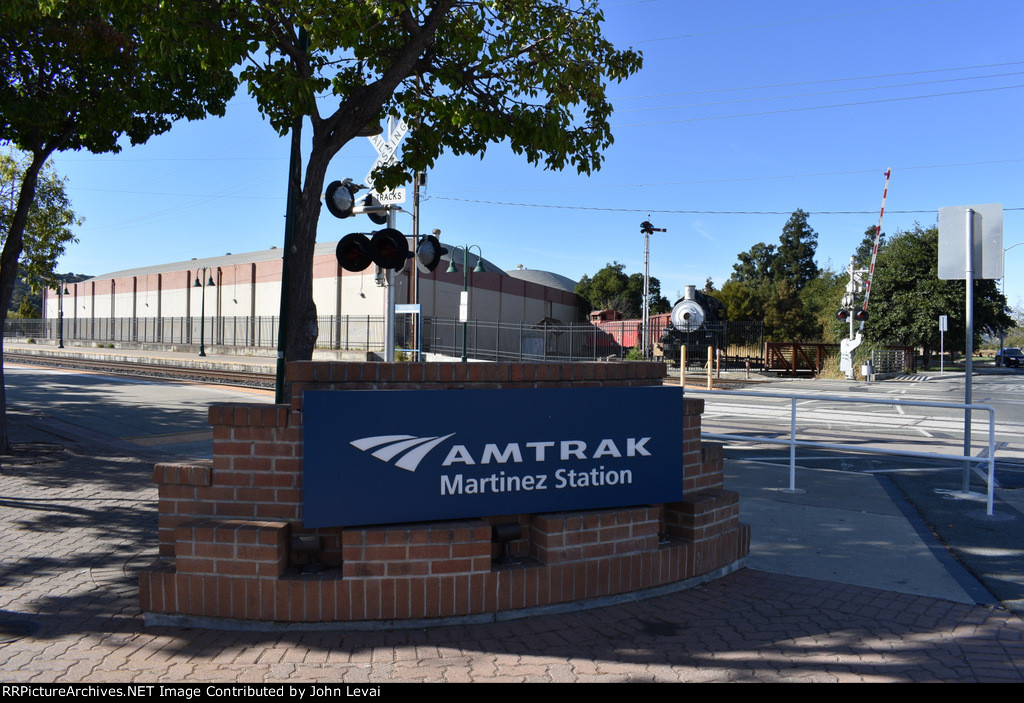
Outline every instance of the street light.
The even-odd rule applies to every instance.
[[[470,245],[463,248],[463,264],[464,284],[462,298],[460,302],[460,317],[462,321],[462,351],[461,362],[467,362],[467,326],[469,309],[468,292],[469,269],[468,264],[468,257],[469,249],[475,247],[479,252],[477,264],[472,271],[474,273],[481,273],[486,272],[483,263],[482,251],[478,245]],[[456,265],[453,256],[450,261],[450,264],[446,271],[448,273],[457,273],[459,269]]]
[[[204,342],[205,330],[205,288],[200,279],[207,278],[207,267],[202,267],[202,276],[197,276],[192,287],[201,289],[201,335],[199,357],[206,357]],[[207,287],[216,286],[211,275],[205,285]]]
[[[58,348],[63,349],[63,314],[62,301],[63,295],[70,294],[65,285],[59,283],[57,291],[58,297]]]
[[[1005,302],[1005,279],[1006,275],[1005,262],[1005,253],[1018,246],[1024,245],[1024,242],[1020,242],[1003,249],[1002,253],[1003,261],[1001,285]],[[1005,365],[1005,361],[1002,355],[1002,351],[1004,347],[1005,339],[1005,330],[1000,327],[999,343],[1000,365]]]

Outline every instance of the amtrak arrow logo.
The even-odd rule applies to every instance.
[[[384,462],[389,462],[395,457],[401,455],[395,463],[397,467],[407,471],[414,472],[424,457],[440,443],[455,435],[455,432],[444,436],[416,437],[409,435],[385,435],[362,438],[350,442],[351,445],[362,451],[369,451],[375,448],[380,447],[377,451],[372,452],[372,456]]]

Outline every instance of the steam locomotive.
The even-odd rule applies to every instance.
[[[656,352],[668,360],[679,362],[682,348],[686,346],[688,361],[706,360],[706,350],[710,346],[720,350],[727,347],[726,330],[726,312],[725,305],[717,299],[698,290],[693,286],[686,286],[683,297],[674,304],[672,311],[656,345]]]

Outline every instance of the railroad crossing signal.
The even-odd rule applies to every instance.
[[[409,127],[405,120],[400,120],[385,140],[382,135],[376,135],[368,138],[378,154],[378,158],[371,167],[364,181],[374,191],[373,196],[382,204],[399,204],[406,202],[406,193],[404,188],[379,191],[374,189],[373,172],[379,168],[390,165],[397,162],[395,155],[396,150],[406,134]]]
[[[867,310],[861,307],[857,310],[857,297],[861,294],[867,295],[867,285],[866,278],[869,274],[869,269],[854,269],[852,256],[848,270],[849,280],[846,287],[846,291],[841,302],[841,307],[836,315],[837,319],[843,322],[849,321],[852,313],[853,319],[860,322],[865,322],[868,318]]]
[[[355,203],[355,194],[362,188],[347,178],[343,181],[335,181],[329,184],[325,193],[325,203],[331,214],[342,219],[352,216]]]
[[[347,271],[356,272],[364,270],[372,263],[383,269],[399,271],[403,269],[407,260],[413,256],[403,233],[392,228],[385,228],[372,233],[350,233],[340,240],[336,249],[336,257],[340,266]]]
[[[442,246],[437,237],[430,235],[425,235],[417,246],[415,256],[417,268],[424,273],[428,273],[434,271],[439,264],[443,255],[448,253],[448,249]]]

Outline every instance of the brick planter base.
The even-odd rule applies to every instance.
[[[313,623],[407,620],[486,615],[632,593],[703,577],[735,568],[749,551],[749,528],[738,521],[738,495],[722,488],[722,446],[700,443],[701,400],[686,400],[684,428],[683,500],[675,503],[562,513],[482,517],[469,520],[310,530],[302,525],[302,393],[308,389],[513,388],[658,384],[664,373],[663,364],[651,362],[552,364],[512,364],[296,362],[287,367],[293,398],[291,405],[219,405],[209,410],[215,438],[213,461],[157,465],[153,477],[159,488],[160,561],[140,573],[140,603],[151,622],[170,617],[221,618],[288,623]],[[491,541],[493,524],[519,522],[522,536],[508,545],[517,563],[504,564],[502,547]],[[292,537],[315,534],[322,547],[315,557],[292,551]]]

